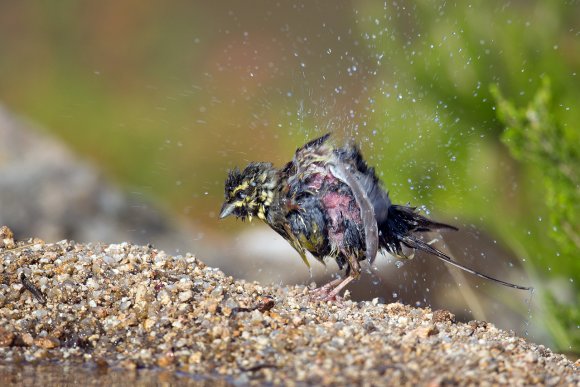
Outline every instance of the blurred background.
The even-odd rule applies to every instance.
[[[82,2],[69,0],[56,2],[0,2],[0,223],[10,226],[20,240],[33,235],[51,241],[62,240],[150,243],[177,254],[187,251],[237,277],[268,283],[321,283],[337,272],[332,261],[325,267],[315,262],[312,277],[295,252],[267,226],[217,219],[227,169],[254,161],[269,161],[282,166],[305,141],[332,130],[336,143],[351,139],[358,141],[371,164],[375,164],[394,202],[419,206],[433,218],[459,226],[462,231],[438,236],[440,247],[465,264],[498,278],[537,288],[533,294],[486,283],[422,255],[403,264],[384,256],[351,289],[353,297],[449,309],[463,320],[480,318],[576,357],[580,351],[580,214],[579,141],[580,4],[576,1],[472,1],[291,1],[287,2],[119,1]]]

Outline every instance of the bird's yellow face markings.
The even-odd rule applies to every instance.
[[[232,197],[236,196],[237,193],[241,191],[245,191],[249,186],[251,184],[247,181],[244,181],[243,183],[234,188],[234,190],[230,192],[230,197]]]
[[[229,171],[225,184],[225,199],[220,212],[220,219],[232,215],[243,220],[247,219],[252,220],[253,217],[257,217],[263,220],[267,220],[269,208],[275,200],[275,192],[277,185],[278,178],[276,169],[269,163],[251,163],[241,172],[237,167]]]
[[[249,201],[252,195],[251,183],[248,181],[244,181],[229,192],[229,201],[233,203],[237,206],[241,206]]]
[[[261,190],[259,195],[260,199],[260,200],[265,206],[269,206],[272,202],[273,200],[274,194],[272,191],[266,190]]]
[[[245,180],[229,191],[226,201],[239,210],[240,213],[251,222],[254,215],[265,221],[267,216],[267,209],[272,203],[274,199],[274,193],[272,190],[273,186],[267,181],[268,177],[266,173],[264,173],[253,177],[249,180]]]

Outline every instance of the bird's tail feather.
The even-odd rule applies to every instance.
[[[402,249],[402,245],[417,250],[425,251],[441,260],[478,277],[493,281],[508,287],[524,290],[529,290],[533,288],[527,287],[514,284],[488,276],[461,264],[455,261],[439,250],[421,240],[416,233],[447,229],[454,230],[458,228],[442,223],[435,222],[417,213],[416,209],[412,207],[395,205],[390,205],[387,219],[379,225],[380,239],[380,246],[393,254],[399,256],[404,256]]]

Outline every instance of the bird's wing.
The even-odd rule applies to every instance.
[[[349,171],[360,181],[361,187],[366,194],[373,207],[376,221],[379,226],[383,223],[387,221],[389,207],[391,206],[391,202],[387,192],[382,187],[382,185],[373,167],[368,166],[362,155],[361,151],[356,144],[351,143],[341,148],[335,150],[335,155],[339,160],[348,165]]]
[[[347,185],[351,190],[360,209],[361,217],[365,233],[366,257],[372,263],[377,255],[379,242],[377,222],[373,205],[367,194],[368,188],[364,186],[369,183],[365,181],[368,176],[358,174],[358,178],[350,170],[350,166],[340,162],[329,162],[330,171],[337,178]]]
[[[360,209],[362,221],[365,233],[366,258],[372,263],[377,255],[379,242],[378,229],[374,206],[367,193],[371,191],[374,186],[374,172],[370,173],[362,173],[356,164],[366,165],[362,160],[358,161],[354,164],[334,154],[332,146],[326,146],[326,142],[330,136],[330,132],[324,135],[307,143],[296,151],[292,165],[296,168],[293,178],[290,179],[291,183],[295,179],[302,179],[305,171],[314,163],[326,164],[330,169],[331,173],[350,188]]]
[[[305,263],[309,270],[311,270],[311,266],[307,258],[305,249],[303,247],[298,239],[292,232],[289,224],[285,224],[284,227],[284,231],[291,246],[298,252],[304,263]]]
[[[320,137],[310,141],[301,147],[296,150],[296,156],[305,151],[308,151],[319,147],[325,143],[329,138],[331,134],[332,133],[326,133],[326,134]]]

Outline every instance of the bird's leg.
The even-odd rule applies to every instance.
[[[351,275],[350,275],[346,277],[329,293],[325,298],[325,300],[334,300],[338,297],[338,293],[347,285],[353,280],[355,279],[355,277]]]
[[[338,278],[333,280],[322,286],[313,289],[310,293],[312,297],[318,300],[325,300],[334,288],[335,288],[345,279],[343,278]]]
[[[312,293],[318,300],[327,301],[334,301],[340,298],[338,295],[342,289],[346,286],[352,281],[356,279],[360,276],[361,270],[360,265],[356,257],[352,257],[352,260],[349,256],[349,264],[347,268],[345,277],[336,279],[321,287],[313,290]]]

